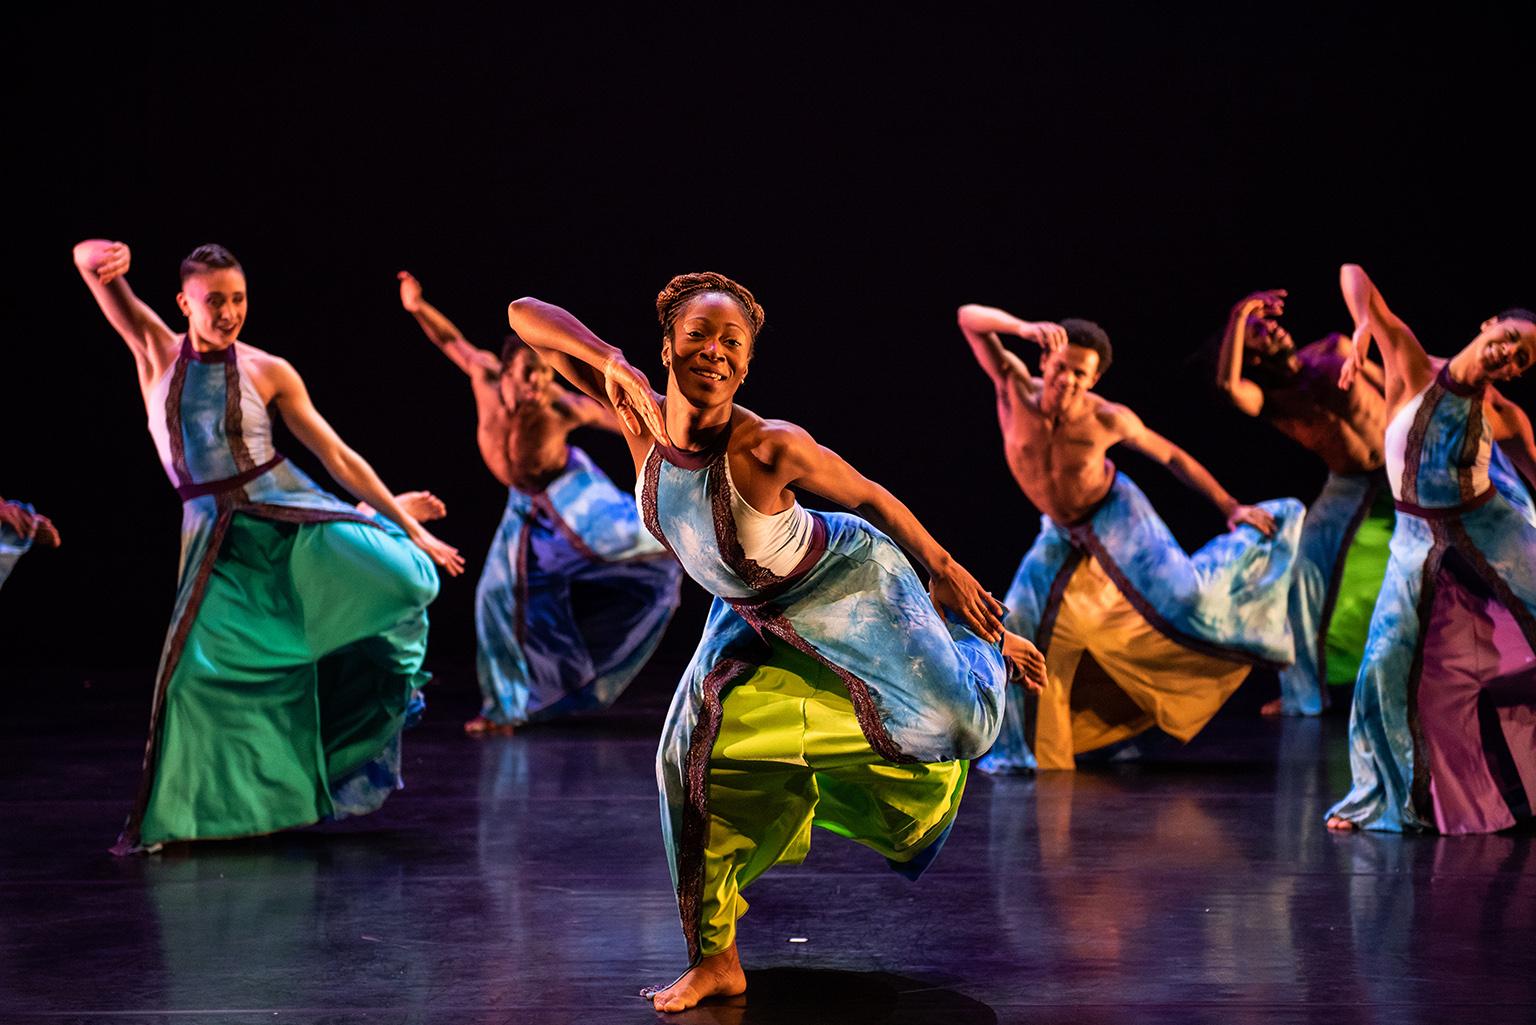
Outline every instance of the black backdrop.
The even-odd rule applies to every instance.
[[[131,363],[70,267],[70,244],[87,236],[125,239],[134,249],[133,287],[175,326],[176,262],[197,243],[222,241],[245,262],[253,303],[243,338],[292,359],[325,414],[394,488],[432,487],[452,508],[439,532],[472,560],[434,606],[433,664],[459,682],[473,649],[473,580],[504,498],[475,452],[469,388],[398,307],[393,272],[408,267],[473,340],[498,344],[507,300],[528,293],[566,305],[660,378],[651,298],[673,272],[718,268],[753,287],[769,314],[744,404],[800,423],[902,497],[961,560],[1000,595],[1037,522],[1005,471],[988,388],[953,324],[958,303],[993,302],[1028,318],[1095,317],[1112,333],[1118,358],[1100,388],[1193,452],[1241,499],[1313,494],[1322,468],[1277,435],[1218,406],[1186,357],[1220,326],[1230,302],[1254,287],[1289,287],[1292,328],[1302,340],[1348,324],[1335,282],[1340,261],[1361,261],[1433,351],[1451,352],[1499,307],[1536,302],[1530,247],[1531,30],[1516,14],[1462,14],[1422,23],[1356,7],[1328,13],[1122,10],[1073,5],[1025,16],[1012,5],[898,17],[891,5],[749,17],[689,4],[660,19],[632,7],[473,15],[376,8],[204,11],[178,4],[104,14],[70,8],[18,22],[8,69],[11,193],[5,354],[0,359],[0,494],[29,498],[59,523],[66,546],[25,558],[0,596],[0,675],[120,673],[148,687],[174,590],[179,512],[145,431]],[[1222,529],[1218,517],[1159,469],[1122,457],[1189,546]],[[676,660],[695,640],[704,603],[693,587],[663,653]],[[579,439],[624,484],[632,479],[620,444],[603,437]]]

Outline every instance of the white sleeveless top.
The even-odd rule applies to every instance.
[[[745,557],[779,576],[787,576],[796,568],[811,546],[814,532],[813,516],[796,501],[787,509],[771,515],[760,512],[747,503],[736,488],[729,469],[729,457],[721,458],[729,488],[732,516],[736,526],[739,541]]]

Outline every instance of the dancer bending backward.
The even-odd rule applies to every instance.
[[[4,584],[19,559],[36,543],[58,548],[61,543],[59,532],[48,517],[37,513],[29,503],[0,498],[0,587]]]
[[[1355,321],[1354,356],[1339,380],[1344,388],[1360,373],[1373,338],[1382,348],[1386,373],[1386,461],[1397,510],[1387,575],[1372,617],[1364,661],[1356,685],[1349,729],[1353,789],[1328,813],[1329,828],[1394,831],[1435,828],[1446,834],[1493,832],[1530,815],[1536,792],[1536,519],[1527,489],[1517,478],[1490,472],[1494,442],[1527,479],[1536,480],[1536,446],[1528,416],[1497,393],[1491,385],[1522,375],[1536,360],[1536,313],[1512,309],[1484,322],[1477,336],[1449,361],[1430,357],[1357,265],[1345,265],[1340,273],[1344,298]]]
[[[746,988],[735,945],[736,921],[747,908],[739,890],[775,864],[800,862],[807,852],[813,823],[873,848],[913,877],[932,859],[950,829],[966,781],[966,760],[987,750],[997,730],[1009,666],[1035,687],[1043,681],[1043,660],[1028,642],[1002,630],[999,604],[934,540],[902,503],[792,423],[761,418],[732,402],[748,373],[764,311],[745,288],[720,274],[706,273],[675,277],[657,297],[667,389],[662,404],[640,371],[563,309],[523,298],[509,308],[512,327],[588,394],[611,402],[628,429],[645,524],[680,560],[690,576],[716,596],[701,642],[673,700],[657,757],[663,828],[691,964],[672,985],[645,990],[658,1010],[677,1011],[710,996],[737,994]],[[808,511],[795,502],[794,486],[858,511],[864,516]],[[928,595],[896,542],[914,555],[931,574]]]
[[[1349,336],[1333,333],[1298,350],[1291,335],[1279,321],[1287,294],[1283,289],[1251,293],[1232,308],[1217,357],[1216,384],[1239,411],[1263,419],[1319,457],[1329,470],[1323,489],[1308,507],[1302,528],[1289,601],[1289,616],[1295,643],[1295,663],[1279,672],[1281,696],[1262,706],[1265,715],[1317,715],[1330,705],[1328,686],[1352,683],[1358,671],[1371,611],[1385,573],[1393,521],[1391,498],[1383,470],[1382,437],[1385,421],[1382,367],[1366,360],[1346,391],[1338,388],[1340,370],[1353,354]]]
[[[456,575],[464,564],[455,550],[433,537],[411,512],[435,516],[442,508],[430,495],[392,496],[365,460],[345,445],[312,405],[302,380],[288,362],[237,339],[248,312],[243,269],[222,246],[200,246],[182,264],[178,305],[189,322],[185,334],[174,334],[128,286],[129,250],[123,243],[93,240],[75,246],[75,263],[103,312],[133,353],[152,435],[166,471],[183,501],[181,567],[172,619],[157,675],[141,789],[115,851],[124,855],[174,841],[256,835],[375,810],[400,783],[400,732],[425,680],[426,607],[438,590],[434,562]],[[274,405],[291,431],[347,489],[383,515],[349,505],[327,493],[273,450],[268,405]]]
[[[449,319],[423,298],[420,283],[403,270],[399,275],[401,301],[431,339],[470,379],[477,409],[477,440],[486,467],[508,490],[508,500],[479,581],[476,606],[477,670],[482,697],[481,713],[465,725],[469,734],[507,733],[524,722],[606,707],[613,703],[653,653],[677,605],[681,568],[643,528],[633,498],[618,490],[582,450],[568,444],[570,432],[585,425],[620,432],[619,422],[609,406],[556,385],[550,364],[513,334],[499,356],[469,343]]]
[[[1184,742],[1198,733],[1256,664],[1278,668],[1292,660],[1292,639],[1286,620],[1286,597],[1304,509],[1296,499],[1283,499],[1246,507],[1231,497],[1196,459],[1145,426],[1133,411],[1090,393],[1113,356],[1107,335],[1093,322],[1029,323],[998,309],[968,304],[959,310],[959,324],[979,363],[993,381],[1009,467],[1027,497],[1043,512],[1040,534],[1021,563],[1006,600],[1009,628],[1033,639],[1045,656],[1050,684],[1040,699],[1031,752],[1022,690],[1012,690],[999,740],[977,767],[992,773],[1024,772],[1041,769],[1074,769],[1074,755],[1123,741],[1155,726]],[[1232,531],[1187,556],[1140,490],[1105,457],[1108,448],[1122,443],[1162,464],[1221,511]],[[1000,333],[1036,341],[1045,351],[1040,379],[1031,375],[1023,360],[1002,346]]]

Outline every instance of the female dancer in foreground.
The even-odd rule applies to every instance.
[[[663,406],[641,372],[566,311],[527,297],[509,307],[511,327],[588,395],[611,403],[627,428],[645,524],[679,559],[690,576],[716,596],[703,637],[673,701],[657,757],[664,829],[691,964],[672,985],[645,990],[658,1011],[681,1011],[708,997],[740,994],[746,987],[735,944],[735,922],[748,907],[738,891],[775,864],[802,861],[813,823],[873,848],[913,877],[932,860],[953,822],[971,759],[988,749],[998,729],[1009,665],[1038,687],[1044,680],[1044,661],[1029,642],[1001,630],[1001,606],[929,535],[904,505],[794,424],[760,418],[732,401],[746,376],[764,314],[749,291],[721,274],[676,276],[656,299],[668,382]],[[807,511],[796,503],[791,485],[857,510],[867,518]],[[893,538],[921,561],[930,574],[929,597]]]
[[[1536,361],[1536,314],[1513,309],[1484,322],[1478,335],[1449,361],[1431,358],[1358,266],[1346,265],[1340,273],[1344,296],[1356,325],[1352,360],[1343,367],[1340,384],[1347,388],[1365,362],[1372,339],[1381,344],[1385,367],[1387,470],[1398,508],[1387,574],[1374,611],[1349,723],[1354,787],[1328,814],[1329,828],[1395,831],[1434,828],[1445,834],[1489,832],[1509,827],[1536,803],[1536,670],[1530,655],[1536,644],[1536,518],[1524,485],[1496,467],[1490,448],[1497,442],[1517,469],[1536,480],[1536,446],[1528,417],[1490,386],[1521,375]]]
[[[426,607],[438,590],[434,561],[455,575],[464,567],[458,553],[429,534],[315,410],[299,375],[288,362],[237,340],[247,312],[247,287],[240,264],[220,246],[201,246],[182,263],[178,304],[189,322],[186,334],[176,334],[127,286],[130,252],[123,243],[93,240],[75,246],[74,261],[100,307],[134,355],[150,428],[166,472],[183,500],[181,568],[173,616],[157,677],[141,788],[114,853],[141,852],[171,841],[249,836],[372,811],[401,783],[399,734],[425,675]],[[384,515],[348,505],[322,490],[273,450],[268,405],[274,404],[293,433],[345,487]],[[436,512],[439,504],[427,495],[412,507]]]

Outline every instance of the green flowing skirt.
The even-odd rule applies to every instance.
[[[355,522],[284,523],[236,512],[226,533],[176,667],[166,686],[154,776],[139,835],[143,847],[171,841],[257,835],[373,810],[399,786],[399,735],[426,674],[421,672],[427,637],[426,606],[437,593],[437,576],[429,560],[398,531]]]

